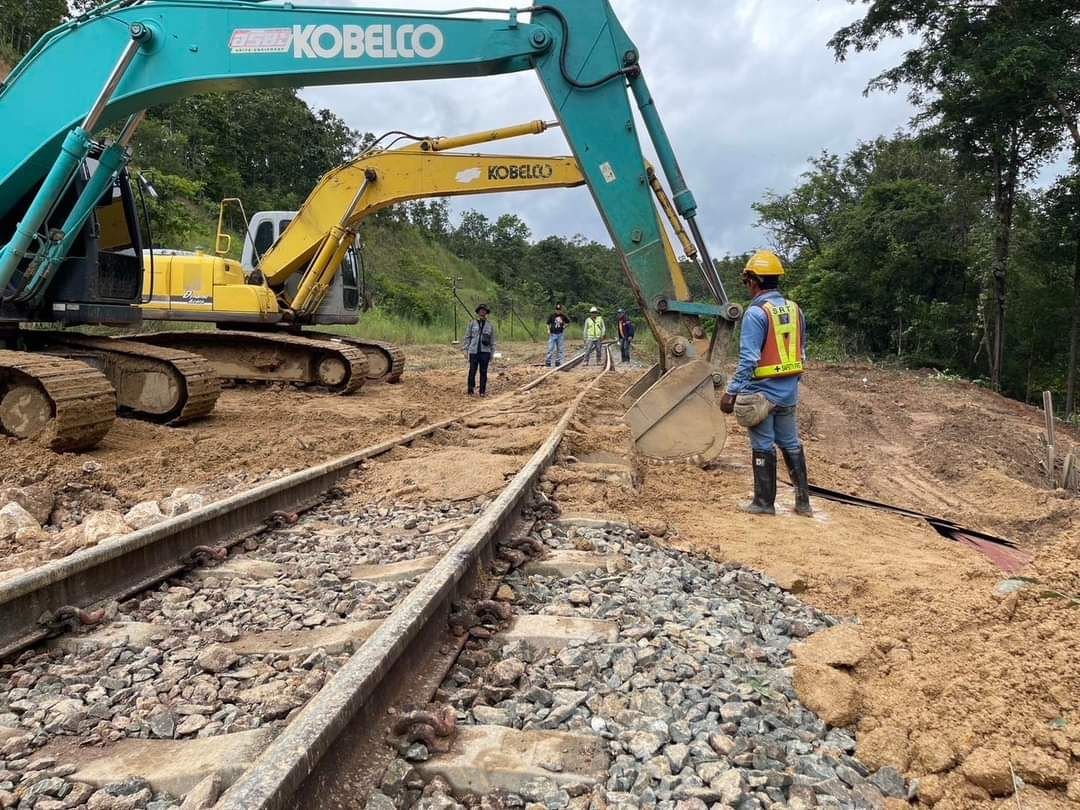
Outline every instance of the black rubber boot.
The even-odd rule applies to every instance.
[[[783,453],[795,492],[795,510],[796,514],[809,517],[813,516],[813,510],[810,503],[808,487],[808,478],[805,454],[802,448],[794,450],[783,449]]]
[[[752,458],[754,481],[754,498],[750,503],[740,505],[740,510],[753,514],[775,515],[776,477],[776,457],[774,452],[753,451]]]

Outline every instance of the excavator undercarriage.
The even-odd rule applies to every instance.
[[[48,355],[0,349],[0,429],[7,435],[35,441],[47,448],[58,452],[84,450],[97,444],[112,427],[116,410],[116,396],[113,386],[101,372],[79,361]]]
[[[396,383],[401,380],[407,359],[404,351],[400,346],[387,342],[356,338],[306,329],[299,333],[304,337],[312,340],[342,343],[364,352],[368,365],[367,380],[389,383]]]
[[[227,330],[207,330],[148,333],[137,336],[137,342],[197,354],[212,366],[217,377],[230,380],[289,383],[320,386],[336,394],[348,394],[357,391],[368,378],[369,363],[364,351],[343,341],[332,339],[322,340],[299,335]]]
[[[123,340],[85,335],[78,333],[28,330],[21,332],[22,343],[32,352],[57,356],[80,362],[101,372],[113,386],[117,408],[121,414],[150,421],[173,425],[183,424],[206,416],[212,411],[221,391],[220,383],[211,364],[199,354]]]

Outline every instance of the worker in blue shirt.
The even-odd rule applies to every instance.
[[[799,438],[796,413],[800,378],[804,370],[806,333],[805,320],[797,304],[785,298],[777,287],[785,272],[779,259],[772,251],[755,252],[746,264],[741,279],[752,299],[742,319],[738,365],[721,400],[721,408],[726,413],[735,412],[738,422],[749,429],[752,452],[754,479],[754,499],[739,508],[753,514],[775,514],[776,476],[776,458],[774,446],[780,446],[796,492],[795,510],[798,515],[811,516],[805,455]]]

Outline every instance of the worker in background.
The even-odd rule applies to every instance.
[[[742,319],[738,366],[720,402],[724,413],[735,413],[738,422],[749,430],[753,461],[754,499],[739,508],[753,514],[775,514],[776,460],[774,445],[781,448],[796,493],[795,510],[798,515],[811,516],[805,455],[799,439],[796,413],[800,378],[804,370],[806,333],[804,318],[798,305],[785,298],[778,288],[784,269],[778,257],[770,251],[758,251],[747,262],[741,277],[752,299]]]
[[[631,359],[631,345],[635,332],[635,328],[633,323],[624,309],[619,309],[618,314],[617,327],[621,358],[622,363],[629,363]]]
[[[547,323],[549,338],[545,366],[559,366],[563,364],[565,356],[565,329],[569,322],[569,318],[566,314],[562,303],[557,303],[553,314],[549,316]]]
[[[603,319],[599,314],[598,308],[594,306],[589,309],[589,315],[585,321],[583,333],[585,346],[585,366],[589,365],[591,354],[595,351],[597,364],[601,364],[602,341],[606,333],[606,326]]]
[[[469,368],[467,384],[467,392],[471,397],[476,390],[476,376],[479,369],[479,396],[486,396],[488,369],[496,344],[495,326],[487,319],[490,309],[486,304],[479,304],[475,311],[477,317],[468,325],[463,338],[463,347],[469,362]]]

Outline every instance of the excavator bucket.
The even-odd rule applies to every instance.
[[[712,367],[705,360],[696,360],[679,366],[660,376],[658,366],[652,369],[623,395],[627,399],[651,381],[646,390],[635,398],[624,417],[630,427],[637,451],[647,457],[661,461],[706,463],[716,459],[724,447],[727,431],[725,419],[716,396]]]

